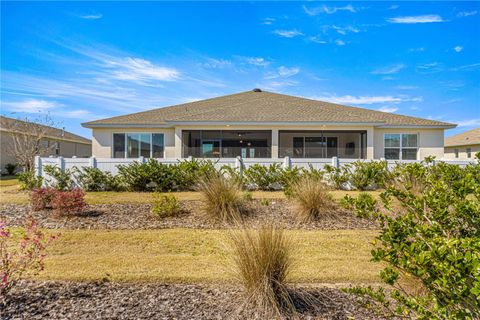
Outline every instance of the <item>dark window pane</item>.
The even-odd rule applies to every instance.
[[[127,153],[127,157],[130,158],[135,158],[139,157],[139,134],[127,134],[127,149],[128,147]]]
[[[125,134],[121,133],[123,134],[114,134],[113,136],[114,144],[114,148],[113,157],[116,158],[124,158],[125,156]]]
[[[402,160],[416,160],[417,156],[417,149],[402,149]]]
[[[389,148],[385,148],[385,159],[390,160],[399,160],[400,158],[400,149],[396,148],[397,149]]]
[[[399,148],[400,146],[400,134],[385,134],[385,148]]]
[[[152,153],[152,157],[155,158],[163,158],[164,156],[164,135],[162,134],[152,134],[152,149],[153,147]]]
[[[150,156],[150,144],[151,134],[149,133],[145,134],[140,134],[140,156],[142,156],[146,158],[149,158]]]
[[[293,137],[293,157],[298,158],[303,158],[304,154],[303,155],[304,149],[304,138],[302,137]]]
[[[417,135],[415,134],[402,134],[402,147],[404,148],[408,147],[412,148],[416,148],[417,146]]]

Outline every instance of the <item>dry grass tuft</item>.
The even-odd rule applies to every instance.
[[[292,240],[283,230],[277,229],[272,226],[263,226],[258,229],[241,229],[231,232],[231,249],[233,268],[236,278],[243,286],[245,294],[245,302],[243,306],[244,311],[254,313],[261,318],[278,318],[286,314],[291,315],[295,313],[295,306],[291,295],[286,284],[287,279],[292,269]]]
[[[221,175],[212,175],[203,179],[198,186],[198,191],[201,192],[204,205],[203,209],[206,215],[218,221],[225,222],[240,222],[245,211],[245,202],[240,184],[231,179],[228,179]]]
[[[328,187],[319,180],[313,177],[304,177],[297,182],[292,186],[294,206],[300,220],[307,222],[312,221],[321,217],[329,214],[336,209],[336,204],[332,197],[328,192]]]

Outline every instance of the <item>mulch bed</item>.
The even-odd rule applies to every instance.
[[[215,228],[224,228],[232,226],[213,221],[205,216],[201,209],[202,205],[201,201],[181,201],[182,206],[185,212],[179,216],[161,219],[153,216],[150,212],[151,204],[113,204],[89,205],[85,212],[69,216],[59,217],[54,216],[52,212],[47,210],[37,212],[33,212],[28,205],[6,204],[0,206],[0,219],[5,220],[8,225],[20,225],[29,215],[37,220],[41,227],[56,229],[57,228],[80,229],[141,229],[184,228],[198,228],[202,229]],[[350,212],[339,209],[316,221],[308,222],[299,222],[296,217],[289,201],[281,199],[269,200],[269,205],[262,205],[259,199],[250,201],[248,205],[248,214],[245,220],[245,225],[253,227],[260,224],[272,222],[279,227],[288,229],[327,230],[352,229],[378,229],[378,224],[372,220],[356,217]]]
[[[259,319],[251,314],[247,315],[238,309],[242,301],[239,289],[232,286],[208,285],[117,283],[100,282],[96,283],[66,282],[41,282],[23,281],[11,291],[5,306],[0,305],[0,319],[184,319]],[[313,289],[299,288],[294,289],[309,293],[314,297],[316,302],[313,307],[304,308],[299,311],[298,319],[380,319],[371,312],[356,304],[355,297],[334,288],[321,287]]]

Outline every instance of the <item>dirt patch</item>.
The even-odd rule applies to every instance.
[[[151,206],[147,204],[113,204],[89,205],[84,212],[74,215],[60,217],[53,215],[52,211],[45,211],[33,212],[28,205],[9,204],[0,206],[0,218],[7,221],[8,225],[19,225],[26,217],[31,216],[37,220],[41,227],[55,229],[59,228],[76,229],[151,229],[174,228],[198,228],[202,229],[231,227],[211,220],[202,213],[200,201],[182,201],[181,204],[185,212],[176,217],[160,218],[154,217],[150,212]],[[255,200],[248,203],[248,214],[245,220],[246,226],[253,226],[263,223],[273,221],[277,226],[288,229],[327,230],[350,229],[375,229],[379,226],[372,220],[356,217],[350,212],[343,210],[337,210],[315,221],[309,222],[299,222],[296,218],[294,210],[287,200],[270,200],[268,205],[262,204],[260,200]]]
[[[232,286],[171,284],[107,283],[51,282],[32,282],[24,281],[14,288],[6,305],[0,308],[0,319],[7,319],[169,319],[244,319],[246,315],[239,311],[241,296],[239,289]],[[316,305],[312,307],[300,309],[299,319],[378,319],[372,313],[356,304],[353,296],[343,293],[339,289],[322,287],[307,290],[318,299]],[[294,290],[305,290],[299,287]]]

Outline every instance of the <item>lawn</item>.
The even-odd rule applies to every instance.
[[[168,229],[166,230],[145,230],[97,231],[89,230],[61,231],[61,237],[50,247],[45,270],[37,277],[41,279],[87,281],[106,279],[114,281],[145,281],[191,283],[201,283],[222,282],[232,280],[232,276],[226,265],[227,257],[226,245],[229,231],[182,229]],[[304,231],[286,231],[295,241],[294,250],[297,262],[290,281],[299,283],[378,283],[379,265],[369,262],[370,258],[371,243],[377,231],[356,230],[324,231]]]

